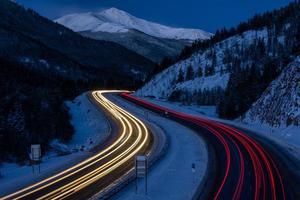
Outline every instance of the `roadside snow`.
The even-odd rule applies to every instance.
[[[131,183],[128,187],[125,188],[114,197],[114,199],[131,200],[138,199],[136,200],[149,199],[163,199],[161,200],[170,199],[174,200],[185,199],[191,199],[202,181],[207,169],[208,157],[208,153],[204,141],[192,130],[178,123],[160,116],[155,113],[149,112],[139,107],[137,107],[119,98],[113,97],[114,101],[126,108],[126,109],[140,118],[148,122],[153,123],[163,129],[168,139],[168,147],[164,157],[153,166],[150,170],[148,178],[148,196],[143,195],[144,191],[144,181],[139,179],[138,188],[138,194],[135,194],[135,183]],[[194,163],[196,167],[195,172],[192,172],[192,164]]]
[[[216,107],[217,106],[208,106],[190,105],[186,105],[182,103],[178,102],[172,102],[161,99],[160,100],[149,98],[143,98],[145,99],[152,102],[153,103],[158,104],[162,106],[168,107],[177,111],[182,112],[188,112],[189,114],[200,115],[216,118],[217,118]]]
[[[71,102],[66,102],[66,104],[69,108],[69,111],[71,115],[71,123],[75,129],[75,133],[71,141],[67,145],[70,149],[74,150],[78,150],[83,148],[85,150],[89,150],[106,139],[109,135],[110,131],[110,127],[105,115],[99,112],[95,109],[95,105],[87,98],[87,94],[85,93]]]
[[[39,168],[35,166],[35,174],[33,174],[33,170],[31,166],[26,165],[22,166],[10,163],[4,163],[0,168],[0,196],[11,193],[17,190],[46,178],[72,166],[92,155],[92,154],[89,150],[104,141],[109,135],[110,129],[104,114],[97,109],[89,100],[86,93],[78,97],[72,102],[66,102],[66,103],[70,109],[70,113],[72,117],[71,122],[75,129],[75,133],[72,140],[67,144],[62,144],[57,141],[52,142],[53,151],[47,153],[43,158],[40,166],[41,172],[37,173]]]
[[[71,154],[64,156],[57,156],[52,153],[50,153],[44,157],[40,166],[40,173],[38,173],[38,165],[35,166],[35,171],[33,174],[33,167],[26,165],[22,166],[12,163],[3,163],[0,169],[1,174],[0,181],[0,197],[11,193],[15,191],[42,180],[63,170],[73,165],[87,157],[91,153],[85,152],[80,152],[78,153]]]

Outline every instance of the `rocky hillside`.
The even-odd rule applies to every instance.
[[[270,84],[259,99],[251,106],[250,110],[246,113],[244,117],[244,121],[248,123],[261,123],[270,125],[274,127],[286,127],[291,125],[298,126],[300,125],[300,56],[295,61],[291,63],[288,67],[284,69],[280,76]]]

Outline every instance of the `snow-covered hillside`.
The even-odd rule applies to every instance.
[[[248,123],[259,123],[266,124],[270,125],[274,127],[285,127],[293,125],[298,127],[300,124],[300,57],[296,57],[298,58],[288,66],[276,80],[274,80],[263,94],[253,105],[250,110],[246,113],[244,121]]]
[[[160,98],[180,102],[184,104],[211,105],[216,105],[218,114],[220,118],[235,119],[244,115],[261,96],[267,88],[298,55],[299,57],[299,39],[300,31],[299,27],[300,11],[300,6],[298,2],[287,5],[287,7],[264,14],[256,16],[246,22],[242,22],[236,27],[229,30],[225,29],[216,31],[216,33],[210,40],[194,42],[192,46],[185,48],[177,59],[174,59],[171,66],[167,64],[159,66],[158,73],[152,79],[136,92],[136,95]],[[285,112],[297,112],[295,105],[291,110]]]
[[[132,29],[140,31],[144,33],[155,37],[173,39],[193,40],[200,39],[206,39],[211,38],[212,34],[198,29],[194,29],[174,28],[147,21],[133,16],[121,10],[115,8],[111,8],[98,12],[92,12],[77,14],[72,14],[64,16],[56,20],[55,21],[77,32],[85,32],[83,31],[98,32],[121,33],[127,32]]]
[[[157,75],[149,82],[146,85],[136,92],[137,95],[142,96],[153,96],[157,98],[168,98],[175,91],[184,91],[193,94],[199,91],[216,89],[218,88],[223,90],[226,88],[230,75],[230,70],[228,69],[233,63],[226,63],[226,57],[229,53],[230,50],[249,47],[255,41],[261,39],[267,44],[267,31],[264,29],[259,31],[248,31],[242,34],[227,39],[217,44],[205,51],[196,53],[187,59],[177,63]],[[193,77],[189,80],[178,81],[181,71],[185,77],[190,66],[193,68]],[[240,63],[242,68],[246,67],[250,62],[249,61]],[[231,56],[231,57],[236,56],[233,52],[230,52]],[[213,72],[210,71],[213,66]]]

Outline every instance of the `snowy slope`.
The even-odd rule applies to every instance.
[[[69,109],[69,112],[71,116],[71,123],[75,129],[75,133],[71,141],[66,144],[69,149],[74,150],[74,149],[79,150],[79,149],[84,150],[89,150],[105,141],[109,136],[110,132],[110,128],[109,123],[106,118],[104,114],[95,110],[95,105],[89,100],[88,93],[84,93],[76,98],[72,101],[67,101],[66,104]]]
[[[298,126],[300,131],[300,72],[300,57],[299,57],[287,67],[277,79],[273,81],[260,98],[253,105],[247,113],[246,113],[244,121],[248,123],[259,123],[266,124],[270,125],[274,127],[286,127],[291,125]]]
[[[79,14],[72,14],[64,16],[56,20],[55,21],[77,32],[85,32],[83,31],[98,32],[121,33],[127,32],[132,29],[137,30],[152,36],[161,38],[176,39],[191,40],[202,39],[206,39],[210,38],[212,34],[198,29],[194,29],[174,28],[147,21],[133,16],[121,10],[115,8],[111,8],[98,12],[91,12]]]
[[[168,98],[174,91],[178,90],[182,91],[186,91],[191,94],[205,89],[208,90],[217,89],[215,88],[225,89],[229,80],[230,72],[225,69],[229,65],[224,62],[226,51],[240,47],[244,48],[252,44],[254,40],[262,39],[267,43],[267,31],[265,29],[257,31],[248,31],[243,33],[243,34],[231,37],[215,45],[211,48],[203,52],[198,52],[194,54],[189,58],[185,60],[179,62],[153,77],[151,81],[146,84],[145,86],[138,90],[136,94],[139,96],[153,96],[157,98]],[[177,83],[176,81],[178,77],[181,70],[185,76],[188,66],[192,67],[195,75],[192,80],[185,81]],[[215,74],[207,76],[205,76],[205,68],[212,65],[213,60],[211,54],[214,53],[216,57]],[[246,61],[240,64],[244,67],[250,62]],[[202,71],[202,75],[198,76],[200,69]]]

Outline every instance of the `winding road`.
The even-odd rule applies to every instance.
[[[148,155],[152,152],[153,136],[144,123],[136,117],[112,102],[104,95],[107,93],[118,93],[122,92],[120,96],[136,105],[143,107],[190,127],[197,131],[207,142],[211,150],[210,155],[214,162],[210,169],[207,184],[201,192],[201,197],[217,200],[218,199],[252,199],[256,200],[265,199],[280,200],[291,199],[295,199],[293,192],[291,192],[289,183],[282,174],[282,171],[274,157],[262,143],[240,130],[231,126],[211,120],[175,111],[132,96],[126,91],[119,91],[96,91],[92,92],[92,97],[112,118],[117,127],[118,133],[113,142],[90,158],[81,162],[70,168],[46,179],[23,189],[1,198],[4,199],[86,199],[110,187],[119,181],[126,174],[134,170],[134,160],[137,155],[142,153]]]
[[[122,97],[138,105],[159,113],[174,120],[178,121],[197,130],[208,142],[211,146],[213,150],[214,163],[215,169],[212,169],[209,178],[215,180],[206,187],[204,192],[208,192],[211,199],[252,199],[256,200],[261,199],[270,199],[274,200],[281,199],[296,199],[291,193],[287,194],[288,183],[284,181],[280,170],[269,152],[259,143],[245,133],[237,129],[219,122],[214,121],[203,118],[182,113],[163,107],[135,97],[123,92]]]
[[[141,154],[147,154],[151,151],[152,136],[143,122],[138,119],[134,116],[105,98],[103,94],[108,93],[121,92],[119,91],[96,91],[92,93],[92,95],[96,102],[104,108],[114,119],[118,127],[118,135],[114,142],[104,149],[92,157],[62,172],[7,196],[0,198],[3,199],[49,199],[53,200],[58,199],[86,199],[98,192],[105,189],[134,168],[134,160],[136,155]]]

